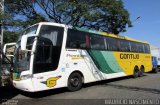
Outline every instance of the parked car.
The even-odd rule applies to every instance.
[[[153,67],[152,65],[152,70],[155,74],[156,73],[159,71],[157,58],[158,57],[152,56],[152,63]]]
[[[160,67],[160,48],[153,46],[151,46],[151,52],[152,56],[156,57],[157,61],[157,66]]]

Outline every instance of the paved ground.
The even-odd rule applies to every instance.
[[[11,105],[15,104],[16,105],[18,102],[18,105],[49,105],[47,104],[56,105],[72,104],[77,105],[90,105],[111,104],[111,102],[113,103],[112,104],[116,102],[120,104],[122,103],[125,104],[129,102],[133,104],[133,102],[142,103],[142,99],[146,104],[146,102],[151,103],[160,104],[159,100],[157,99],[160,99],[160,71],[158,74],[150,73],[145,74],[145,76],[141,77],[135,79],[131,77],[127,77],[109,80],[104,81],[85,85],[81,90],[74,92],[68,92],[66,88],[61,89],[51,90],[48,91],[31,94],[22,92],[13,88],[13,89],[8,88],[4,89],[1,89],[0,96],[2,105],[11,104]],[[116,100],[117,101],[112,101],[114,100]]]

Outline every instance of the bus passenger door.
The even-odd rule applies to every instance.
[[[33,79],[32,79],[34,87],[37,91],[48,89],[50,87],[47,84],[47,80],[50,78],[54,79],[54,81],[56,81],[56,77],[58,79],[58,78],[55,73],[52,73],[56,71],[54,70],[57,70],[60,57],[61,47],[57,46],[53,46],[52,42],[49,40],[45,38],[41,38],[41,40],[40,38],[37,45],[36,52],[34,57],[33,70]]]

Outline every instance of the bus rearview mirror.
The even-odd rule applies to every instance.
[[[28,37],[27,35],[23,35],[21,39],[21,50],[26,50],[27,41]]]

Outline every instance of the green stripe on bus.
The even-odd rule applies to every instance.
[[[99,70],[103,72],[104,73],[110,74],[111,73],[122,72],[122,70],[115,59],[114,55],[112,54],[114,53],[104,51],[90,50],[88,52],[93,61]]]
[[[90,33],[97,34],[98,35],[102,35],[102,32],[98,31],[90,30],[85,29],[87,28],[83,28],[75,27],[77,30]],[[91,35],[93,34],[89,34]]]
[[[101,51],[103,55],[103,56],[105,59],[107,63],[114,72],[122,72],[123,70],[119,65],[113,53],[114,52]]]

